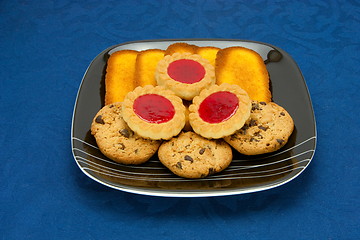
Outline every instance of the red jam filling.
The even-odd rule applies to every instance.
[[[201,118],[205,121],[209,123],[219,123],[227,120],[235,114],[237,110],[239,105],[239,101],[236,95],[230,92],[226,91],[221,91],[212,94],[205,98],[199,107],[199,114]]]
[[[133,107],[134,113],[138,116],[143,120],[150,123],[158,123],[156,124],[167,122],[173,118],[175,114],[175,109],[171,102],[166,98],[162,96],[155,94],[147,94],[140,96],[134,101]]]
[[[167,71],[168,75],[173,79],[176,81],[183,83],[190,84],[198,82],[204,78],[205,74],[205,70],[203,66],[199,63],[193,60],[187,59],[181,59],[173,62],[169,64]]]

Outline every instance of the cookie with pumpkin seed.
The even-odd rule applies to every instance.
[[[183,132],[177,136],[166,142],[161,145],[158,152],[158,157],[162,164],[175,174],[181,177],[188,178],[203,178],[216,173],[220,172],[228,167],[232,160],[232,150],[229,144],[228,144],[222,139],[213,140],[204,138],[197,134],[191,131]]]
[[[140,164],[145,162],[153,156],[159,148],[161,141],[145,139],[133,132],[126,124],[122,117],[122,104],[119,102],[104,106],[94,117],[91,126],[91,133],[95,138],[97,144],[101,152],[107,157],[116,162],[124,164]]]

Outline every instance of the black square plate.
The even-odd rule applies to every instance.
[[[73,156],[78,166],[87,176],[100,183],[118,190],[147,195],[157,196],[190,197],[221,196],[256,192],[279,186],[296,178],[310,163],[315,153],[316,141],[316,125],[311,101],[305,81],[300,70],[295,62],[286,52],[279,48],[265,43],[237,40],[203,39],[179,39],[177,40],[161,40],[130,42],[110,47],[102,52],[92,61],[85,74],[79,88],[73,112],[71,140]],[[239,46],[251,49],[259,53],[263,58],[270,76],[273,101],[286,109],[294,119],[295,129],[287,144],[277,152],[264,155],[251,157],[242,155],[234,151],[234,157],[230,166],[221,173],[202,179],[185,179],[174,175],[161,164],[156,155],[143,165],[137,166],[128,166],[116,163],[105,157],[98,149],[95,140],[90,133],[90,127],[92,119],[102,106],[105,93],[104,80],[107,61],[109,54],[118,50],[129,49],[138,51],[155,48],[164,49],[176,42],[184,42],[200,46],[212,46],[220,48]]]

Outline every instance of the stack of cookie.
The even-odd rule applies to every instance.
[[[293,120],[287,111],[272,101],[269,86],[269,77],[264,63],[257,53],[249,49],[238,47],[222,49],[211,47],[199,47],[183,43],[177,43],[169,46],[165,51],[161,50],[148,51],[150,61],[135,60],[144,54],[138,54],[134,61],[133,51],[125,50],[119,52],[130,55],[133,63],[128,62],[117,67],[129,75],[139,78],[139,71],[147,68],[144,78],[148,79],[146,84],[140,85],[134,79],[132,90],[120,91],[113,85],[120,86],[125,79],[120,78],[114,81],[114,64],[108,63],[106,82],[106,106],[97,113],[92,122],[91,131],[95,138],[101,152],[110,159],[123,164],[141,164],[157,153],[160,161],[176,175],[188,178],[202,178],[219,172],[227,168],[231,162],[233,148],[242,154],[255,155],[276,151],[286,144],[294,128]],[[113,61],[116,57],[110,57],[109,61]],[[117,64],[122,61],[116,59]]]

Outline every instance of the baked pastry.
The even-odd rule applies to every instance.
[[[196,54],[184,53],[175,53],[172,55],[168,55],[158,62],[155,78],[156,77],[157,84],[171,90],[178,96],[186,100],[192,100],[194,96],[198,95],[202,89],[206,88],[215,83],[215,75],[214,68],[207,60]]]
[[[216,47],[210,46],[200,47],[196,45],[186,43],[182,42],[178,42],[170,45],[168,47],[165,51],[165,55],[171,55],[175,53],[185,53],[185,52],[193,54],[197,54],[206,59],[215,67],[215,61],[217,53],[217,52],[221,49]]]
[[[246,124],[234,134],[224,138],[229,144],[242,154],[249,155],[254,155],[267,153],[275,151],[279,149],[286,144],[294,129],[294,123],[292,118],[288,112],[282,107],[273,102],[267,103],[253,101],[250,117]]]
[[[174,43],[170,45],[169,45],[165,51],[165,55],[171,55],[175,53],[185,53],[185,52],[193,54],[196,53],[198,46],[182,42],[176,42],[178,43]]]
[[[216,83],[219,85],[223,83],[237,84],[246,91],[252,100],[267,102],[271,102],[271,94],[269,84],[269,76],[265,65],[260,55],[254,51],[243,47],[230,47],[219,50],[217,54],[215,71],[216,75]]]
[[[190,123],[194,131],[205,138],[221,138],[232,134],[241,128],[248,119],[250,115],[251,105],[251,100],[245,91],[237,85],[223,84],[219,86],[215,85],[201,91],[199,96],[194,97],[193,103],[189,108],[190,113],[189,118]]]
[[[92,122],[91,129],[91,133],[95,138],[100,151],[107,157],[112,160],[123,164],[140,164],[145,162],[156,153],[162,141],[156,141],[142,138],[130,129],[122,118],[122,103],[113,103],[105,106],[96,114]]]
[[[211,64],[215,67],[217,53],[220,49],[216,47],[208,46],[206,47],[199,47],[197,48],[195,53],[199,55],[203,58],[207,59],[210,63]]]
[[[117,102],[122,102],[126,94],[134,89],[136,85],[134,80],[135,72],[135,64],[138,52],[133,50],[121,50],[111,54],[107,62],[106,74],[105,79],[105,105]]]
[[[180,133],[185,124],[185,108],[180,98],[176,96],[173,92],[160,86],[155,86],[147,85],[143,87],[138,87],[133,91],[127,94],[122,105],[123,113],[123,117],[125,121],[134,132],[145,138],[154,139],[152,140],[168,139]]]
[[[184,100],[183,103],[183,104],[185,107],[185,125],[183,129],[183,131],[192,131],[192,128],[189,121],[189,107],[192,103],[193,102]]]
[[[171,140],[163,143],[160,147],[158,152],[158,156],[163,165],[165,166],[175,174],[182,177],[189,178],[202,178],[219,172],[227,168],[232,160],[232,148],[224,141],[222,139],[214,140],[207,139],[200,136],[195,133],[190,131],[191,132],[183,132],[177,137],[172,138]]]
[[[157,83],[156,84],[155,74],[155,70],[159,61],[164,57],[164,50],[156,49],[150,49],[139,52],[136,61],[135,83],[136,87],[137,86],[153,85],[154,87]]]

